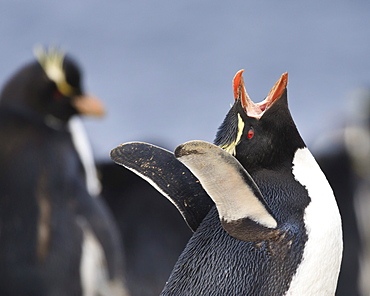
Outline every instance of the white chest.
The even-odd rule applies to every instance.
[[[342,256],[343,245],[342,238],[342,231],[340,214],[331,188],[325,176],[316,162],[314,158],[307,148],[297,150],[293,163],[293,174],[298,182],[305,186],[311,199],[310,203],[305,210],[304,220],[308,236],[308,240],[305,247],[302,261],[293,278],[289,289],[286,295],[290,296],[294,295],[307,296],[334,295],[336,289]]]

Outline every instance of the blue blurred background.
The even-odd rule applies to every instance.
[[[172,149],[185,141],[197,139],[212,141],[233,100],[231,80],[238,69],[245,68],[244,77],[249,96],[256,102],[262,100],[283,72],[289,72],[289,105],[295,121],[308,146],[320,155],[318,139],[332,149],[334,143],[348,155],[346,144],[333,141],[332,136],[350,121],[366,121],[367,132],[362,134],[370,137],[368,109],[363,108],[364,114],[359,113],[361,103],[350,108],[349,99],[369,100],[370,70],[370,0],[257,1],[219,1],[201,0],[171,1],[167,0],[147,1],[140,0],[130,1],[67,0],[61,1],[35,0],[0,0],[0,88],[19,67],[34,59],[32,49],[36,44],[61,46],[77,60],[85,74],[83,80],[86,91],[100,97],[106,105],[107,115],[102,120],[83,118],[97,161],[113,164],[109,159],[110,150],[123,142],[140,140],[157,144]],[[356,219],[362,220],[366,266],[362,278],[369,292],[368,280],[370,272],[370,231],[368,227],[370,180],[370,141],[364,146],[357,138],[350,143],[363,147],[364,153],[359,156],[356,150],[349,158],[349,168],[338,167],[345,158],[340,150],[336,155],[331,149],[329,159],[321,159],[321,165],[334,186],[342,210],[343,224],[348,228],[345,232],[346,248],[350,254],[348,261],[356,266],[342,264],[345,270],[343,286],[351,289],[357,280],[357,258],[361,251],[357,229]],[[108,187],[114,197],[119,193],[128,196],[146,196],[145,188],[126,177],[126,183],[118,182],[121,187]],[[120,207],[113,202],[112,209],[117,211],[121,228],[126,226],[125,214],[147,213],[125,203]],[[161,242],[162,226],[155,227],[144,219],[143,225],[139,225],[140,233],[158,231],[154,238]],[[356,171],[343,176],[340,172],[353,170],[353,156],[359,157],[358,163],[368,165],[362,176]],[[130,263],[129,281],[136,276],[136,265]],[[356,206],[364,212],[359,218],[352,215]],[[177,223],[163,223],[174,227],[173,233],[179,233]],[[144,200],[141,204],[133,202],[134,206],[151,205]],[[138,277],[137,287],[143,286],[142,277]],[[164,258],[148,252],[149,258]],[[349,295],[343,288],[339,288],[343,295]],[[131,261],[138,259],[129,252]],[[355,279],[344,282],[352,274]],[[138,257],[144,258],[138,247]],[[169,271],[163,270],[164,279]],[[158,267],[154,263],[153,268],[158,272]],[[167,251],[161,244],[160,250]],[[345,195],[347,189],[352,195]],[[131,238],[127,242],[137,242]]]
[[[97,159],[108,159],[110,149],[123,142],[137,140],[161,143],[171,149],[183,142],[194,139],[212,141],[219,126],[233,101],[231,82],[234,75],[241,67],[246,69],[244,74],[247,90],[254,101],[259,101],[265,97],[270,89],[283,72],[289,72],[289,99],[291,111],[300,131],[308,144],[337,125],[344,115],[345,101],[352,89],[369,84],[370,54],[370,2],[362,0],[266,1],[165,1],[119,1],[75,0],[53,1],[41,0],[27,1],[16,0],[10,1],[0,0],[0,34],[1,38],[0,57],[0,81],[4,84],[6,79],[18,68],[33,58],[32,49],[36,43],[60,45],[78,61],[85,73],[84,81],[87,91],[98,96],[105,102],[108,113],[104,120],[84,119]]]

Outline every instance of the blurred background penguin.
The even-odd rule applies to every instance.
[[[59,49],[38,47],[35,52],[37,59],[24,66],[9,79],[3,88],[0,100],[0,280],[0,295],[12,295],[16,296],[31,295],[116,295],[127,296],[123,272],[123,258],[120,238],[112,217],[104,202],[98,197],[100,185],[97,179],[91,151],[82,125],[78,118],[79,115],[100,116],[104,114],[103,104],[96,97],[86,94],[83,89],[80,69],[74,60]]]
[[[346,113],[340,120],[333,123],[338,126],[330,134],[326,134],[312,144],[319,163],[333,189],[341,214],[342,219],[344,247],[343,258],[336,296],[365,296],[370,295],[370,222],[369,218],[370,202],[370,89],[365,87],[359,87],[348,94],[346,105]]]

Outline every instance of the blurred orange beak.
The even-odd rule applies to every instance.
[[[75,97],[72,102],[73,105],[79,113],[79,114],[83,115],[100,117],[104,115],[105,113],[105,109],[103,104],[100,99],[92,95],[82,95]]]

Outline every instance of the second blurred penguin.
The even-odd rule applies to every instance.
[[[103,106],[97,98],[84,94],[81,85],[81,75],[77,64],[58,49],[40,49],[36,51],[37,60],[21,68],[4,86],[0,99],[0,238],[0,295],[52,295],[127,295],[123,281],[123,259],[121,253],[120,240],[110,214],[100,199],[91,196],[98,191],[97,186],[86,186],[87,175],[81,157],[82,153],[77,150],[74,144],[79,137],[72,137],[70,121],[74,115],[92,115],[99,116],[104,113]]]

